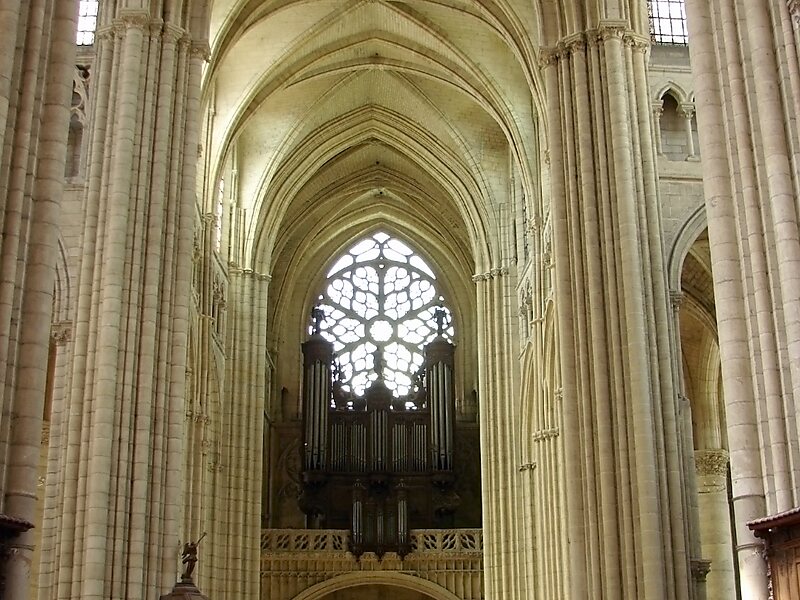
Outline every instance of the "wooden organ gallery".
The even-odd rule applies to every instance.
[[[409,529],[452,527],[460,499],[454,488],[454,446],[455,408],[453,366],[454,345],[442,336],[444,311],[437,308],[438,335],[424,347],[425,364],[412,378],[413,384],[408,394],[398,395],[386,386],[383,373],[385,364],[382,349],[376,350],[373,356],[375,378],[360,397],[344,390],[335,361],[333,343],[321,335],[319,324],[321,316],[316,308],[314,331],[303,345],[304,366],[303,421],[303,464],[301,508],[307,516],[310,528],[350,529],[350,552],[357,557],[366,552],[374,552],[379,558],[387,552],[395,552],[402,558],[411,551]]]

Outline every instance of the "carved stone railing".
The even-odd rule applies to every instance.
[[[262,596],[275,600],[289,600],[308,588],[338,576],[367,571],[372,574],[400,572],[427,580],[465,600],[479,600],[483,598],[482,563],[483,542],[481,529],[453,529],[411,530],[412,551],[403,560],[390,551],[380,560],[372,553],[364,553],[358,561],[347,551],[349,532],[345,530],[267,529],[261,532],[261,566]]]

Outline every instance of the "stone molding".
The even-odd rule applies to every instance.
[[[728,467],[729,455],[727,451],[723,449],[713,449],[709,450],[701,450],[695,451],[695,462],[697,474],[701,476],[709,476],[713,475],[718,476],[726,475]]]

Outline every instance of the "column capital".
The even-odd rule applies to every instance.
[[[656,118],[660,118],[663,114],[664,110],[663,103],[663,99],[659,99],[651,103],[651,109],[653,114]]]
[[[130,29],[135,28],[144,31],[150,26],[152,19],[149,11],[141,9],[123,9],[119,11],[118,16],[114,21],[115,26],[119,29]]]
[[[205,62],[209,62],[211,57],[211,49],[209,43],[206,41],[193,41],[190,46],[190,52],[192,57],[201,59]]]
[[[799,26],[800,24],[800,0],[788,0],[788,5],[790,13],[794,18]]]
[[[51,324],[51,339],[58,345],[64,345],[71,341],[72,333],[72,322],[68,321],[62,321]]]
[[[499,277],[504,276],[509,274],[509,267],[495,267],[486,272],[476,274],[472,277],[472,281],[476,283],[491,280]]]
[[[697,474],[702,476],[707,475],[715,475],[719,476],[727,474],[729,455],[727,451],[723,449],[708,449],[706,450],[699,450],[695,451],[695,462]]]
[[[695,107],[694,103],[681,103],[678,108],[677,113],[686,119],[689,120],[693,118],[695,114]]]
[[[707,559],[691,559],[690,563],[690,567],[693,580],[699,583],[705,583],[707,576],[711,569],[711,560]]]
[[[674,290],[669,291],[670,304],[675,312],[679,311],[681,306],[685,299],[685,295],[682,291]]]

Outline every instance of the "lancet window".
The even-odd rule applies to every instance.
[[[76,43],[80,46],[88,46],[94,44],[99,2],[98,0],[81,0],[79,6],[78,26]]]
[[[650,20],[651,38],[654,43],[659,44],[684,45],[688,44],[688,34],[686,21],[685,0],[649,0],[648,5]]]

